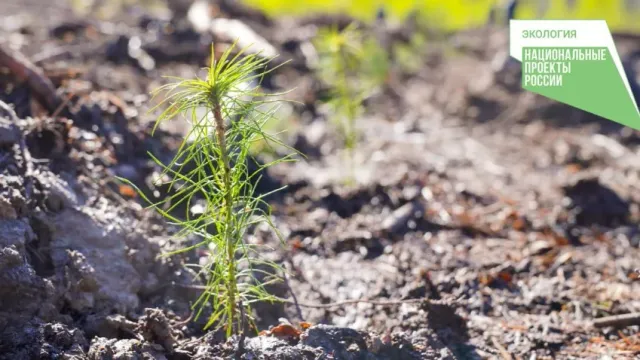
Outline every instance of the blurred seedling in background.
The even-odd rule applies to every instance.
[[[203,240],[199,243],[179,250],[171,254],[189,251],[197,247],[207,247],[209,256],[206,263],[199,268],[198,276],[206,281],[206,289],[194,305],[196,320],[208,303],[213,310],[205,328],[225,328],[227,336],[244,331],[246,321],[252,324],[251,305],[255,302],[280,300],[266,291],[265,286],[280,280],[276,275],[281,269],[275,263],[258,259],[258,247],[244,241],[256,226],[268,226],[281,239],[270,217],[270,207],[263,199],[272,193],[256,195],[255,188],[262,170],[277,163],[293,160],[294,153],[273,160],[250,173],[247,163],[252,159],[251,148],[258,141],[289,148],[263,130],[274,117],[278,94],[264,94],[259,87],[263,76],[274,69],[266,70],[266,65],[273,59],[262,57],[258,54],[249,54],[243,48],[234,55],[235,43],[216,59],[213,49],[210,67],[206,68],[207,77],[192,79],[173,78],[174,82],[158,88],[154,93],[154,97],[161,94],[165,96],[157,107],[167,107],[157,118],[156,125],[183,115],[192,126],[170,163],[164,164],[150,153],[151,158],[164,170],[162,176],[173,193],[157,203],[153,203],[139,191],[143,198],[156,210],[180,229],[176,236],[182,239],[194,234]],[[171,213],[182,203],[188,210],[199,199],[205,199],[205,206],[201,213],[194,215],[187,210],[183,219]],[[256,274],[264,280],[258,281]]]
[[[331,88],[329,104],[334,112],[332,119],[337,128],[343,136],[345,147],[351,150],[355,146],[356,136],[355,121],[362,111],[362,103],[364,94],[356,76],[362,61],[363,53],[362,34],[353,24],[341,31],[334,27],[320,30],[315,44],[319,55],[317,66],[319,78]]]
[[[402,43],[396,44],[393,48],[394,54],[394,62],[398,69],[404,73],[411,74],[418,72],[424,67],[424,59],[428,52],[427,44],[428,42],[427,36],[421,31],[417,31],[412,34],[408,43]]]
[[[321,29],[314,44],[318,52],[318,62],[316,66],[317,75],[330,89],[330,99],[328,103],[333,113],[331,117],[343,140],[351,161],[353,161],[353,152],[357,144],[358,136],[356,121],[363,113],[363,103],[366,98],[373,94],[386,79],[388,75],[389,65],[388,55],[374,37],[367,36],[353,23],[342,30],[333,27]]]

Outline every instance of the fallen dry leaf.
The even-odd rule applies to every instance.
[[[580,164],[574,163],[572,163],[566,166],[566,171],[571,174],[574,174],[579,172],[582,170],[582,166]]]
[[[513,229],[517,231],[521,231],[525,229],[526,223],[522,217],[518,217],[513,221],[512,225]]]
[[[504,281],[509,284],[512,282],[513,278],[512,274],[506,271],[502,271],[498,273],[498,277]]]
[[[302,332],[293,326],[289,324],[280,324],[268,330],[264,330],[259,333],[259,336],[268,336],[285,337],[289,337],[298,338]]]
[[[131,186],[127,185],[120,185],[119,188],[119,192],[122,196],[130,198],[134,198],[136,197],[136,193],[134,189]]]

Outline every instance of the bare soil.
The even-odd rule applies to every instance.
[[[61,104],[52,111],[30,83],[0,62],[0,100],[15,108],[15,115],[0,109],[0,359],[531,359],[630,359],[640,355],[639,325],[597,328],[593,319],[640,311],[638,260],[640,255],[639,132],[520,90],[517,64],[500,61],[507,44],[505,29],[490,28],[431,38],[426,48],[417,48],[412,71],[397,65],[386,88],[368,100],[366,114],[359,120],[360,140],[350,163],[321,100],[326,88],[308,67],[308,44],[318,26],[346,22],[341,17],[319,16],[300,19],[273,19],[222,0],[217,14],[244,22],[290,62],[264,81],[266,89],[276,92],[296,87],[287,97],[295,101],[288,109],[286,142],[307,156],[269,169],[257,188],[263,193],[284,185],[288,188],[270,197],[275,223],[287,239],[283,248],[271,233],[258,229],[250,241],[272,246],[262,254],[288,269],[287,281],[270,290],[292,301],[282,304],[258,304],[254,310],[262,334],[224,340],[221,333],[201,331],[207,317],[188,321],[202,282],[186,264],[197,263],[208,254],[200,249],[184,255],[160,256],[199,239],[173,239],[176,229],[149,210],[130,188],[117,182],[115,176],[127,177],[152,197],[166,196],[166,190],[152,185],[159,170],[147,153],[169,161],[186,131],[186,123],[172,122],[152,136],[153,117],[149,92],[166,81],[161,75],[193,76],[206,62],[212,40],[221,46],[228,40],[218,33],[196,31],[184,17],[157,18],[140,9],[123,13],[112,21],[76,17],[62,0],[42,5],[28,0],[1,13],[0,48],[16,48],[51,80]],[[632,35],[615,37],[622,56],[640,50],[640,40]]]

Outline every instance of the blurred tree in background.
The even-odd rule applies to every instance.
[[[306,0],[302,1],[278,0],[236,0],[262,10],[272,17],[326,13],[345,13],[364,21],[375,21],[377,10],[383,7],[391,20],[401,21],[414,12],[419,14],[421,20],[429,24],[432,28],[450,31],[477,27],[486,24],[492,10],[505,10],[511,0],[335,0]],[[640,33],[640,0],[518,0],[516,19],[605,19],[613,32],[631,32]],[[81,13],[90,12],[103,17],[108,17],[131,5],[142,6],[150,10],[166,10],[167,4],[172,11],[186,11],[193,0],[70,0],[74,9]]]
[[[410,13],[416,11],[433,26],[447,30],[458,30],[485,24],[493,7],[507,7],[508,0],[501,1],[493,0],[352,0],[309,0],[294,2],[287,0],[243,0],[248,4],[262,9],[272,16],[299,15],[317,12],[345,12],[361,20],[370,21],[375,20],[376,10],[383,5],[393,19],[402,20]],[[640,32],[640,0],[520,0],[516,15],[517,19],[606,19],[612,31]]]

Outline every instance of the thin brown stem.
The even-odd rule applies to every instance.
[[[8,68],[15,77],[21,81],[25,81],[40,103],[51,113],[55,112],[62,102],[57,94],[54,86],[50,79],[45,75],[43,71],[32,63],[21,53],[6,46],[0,46],[0,65]]]

